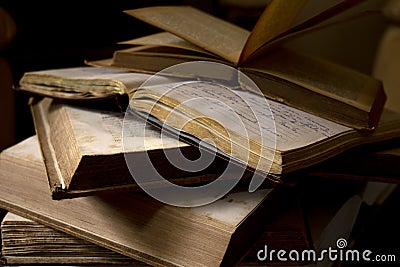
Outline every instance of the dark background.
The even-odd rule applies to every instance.
[[[158,30],[127,15],[122,10],[154,5],[182,4],[182,1],[121,1],[117,0],[109,1],[78,1],[74,0],[68,1],[0,1],[0,6],[6,9],[13,18],[17,26],[17,34],[12,42],[5,51],[2,51],[2,55],[8,62],[12,70],[14,84],[17,84],[22,75],[26,71],[84,65],[84,59],[98,59],[110,57],[113,51],[118,48],[117,42],[124,41]],[[16,117],[15,142],[20,141],[34,134],[31,116],[27,107],[27,96],[16,94],[15,103]]]

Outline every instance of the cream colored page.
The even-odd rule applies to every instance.
[[[249,35],[248,31],[195,8],[187,6],[157,6],[124,11],[128,14],[150,24],[172,33],[196,45],[221,57],[234,64],[237,64],[241,52]]]
[[[243,98],[253,100],[251,106],[259,121],[263,136],[269,139],[264,141],[264,144],[269,144],[274,139],[276,149],[280,151],[285,151],[300,148],[331,137],[347,131],[351,131],[352,129],[322,118],[280,103],[271,100],[259,100],[259,98],[265,98],[247,91],[239,91],[239,95]],[[274,125],[274,129],[272,129],[267,125],[263,125],[263,122],[269,122],[271,114]],[[268,106],[264,105],[264,101],[268,102]]]
[[[172,108],[185,114],[192,118],[196,118],[201,123],[210,126],[224,138],[232,141],[247,149],[251,148],[251,143],[247,142],[249,140],[254,143],[266,147],[274,148],[275,141],[274,130],[274,124],[271,114],[268,109],[264,109],[252,108],[256,105],[263,106],[268,105],[264,98],[254,98],[255,94],[240,95],[241,91],[228,89],[222,86],[206,82],[183,82],[177,83],[166,84],[159,86],[145,86],[146,90],[140,91],[133,97],[136,98],[141,96],[148,97],[146,88],[156,95],[155,98],[162,96],[164,103]],[[175,103],[168,103],[171,98]],[[253,149],[258,154],[258,149],[253,147]],[[263,123],[256,123],[261,120]],[[168,125],[168,117],[166,122]],[[256,111],[254,114],[252,110]]]
[[[111,68],[99,67],[93,67],[86,66],[82,67],[65,68],[57,69],[52,69],[25,73],[21,80],[20,85],[29,89],[30,86],[41,86],[48,90],[77,92],[90,93],[94,95],[115,94],[124,94],[137,88],[151,76],[149,74],[129,72]]]
[[[341,125],[274,101],[268,100],[262,96],[243,90],[231,90],[209,83],[202,83],[196,82],[190,83],[149,87],[147,89],[157,92],[156,95],[163,95],[176,100],[181,104],[175,107],[177,109],[193,117],[201,119],[203,117],[210,118],[225,129],[228,133],[242,135],[261,144],[265,147],[276,148],[281,151],[294,149],[308,145],[331,137],[352,129]]]
[[[123,44],[134,45],[139,45],[164,46],[184,49],[188,50],[202,53],[211,54],[211,53],[185,40],[175,35],[168,32],[163,32],[159,33],[153,34],[121,42],[119,43]]]
[[[246,191],[240,192],[231,193],[225,196],[225,197],[205,206],[191,208],[191,211],[195,214],[204,217],[208,217],[218,221],[220,221],[235,227],[237,226],[265,199],[272,190],[273,189],[260,189],[256,191],[251,193]]]
[[[151,126],[145,125],[144,121],[138,118],[132,118],[123,122],[124,118],[123,113],[94,110],[84,109],[71,106],[66,106],[66,110],[69,117],[80,149],[84,155],[111,154],[115,154],[125,152],[137,152],[155,149],[183,147],[187,145],[172,138],[166,137],[161,138],[159,131]],[[122,136],[123,126],[128,129],[125,133],[123,141]],[[123,144],[130,144],[124,147]]]
[[[15,214],[8,211],[3,220],[3,223],[12,223],[16,221],[19,222],[24,222],[31,223],[33,224],[34,222],[30,220]]]
[[[27,160],[42,162],[43,158],[41,153],[38,140],[36,135],[34,135],[3,151],[2,153],[8,153],[14,157],[22,159],[29,159]]]
[[[269,101],[270,107],[274,116],[277,138],[277,149],[281,151],[286,151],[303,147],[324,140],[326,140],[332,137],[346,132],[355,131],[354,129],[333,122],[288,106],[283,104],[272,101]]]

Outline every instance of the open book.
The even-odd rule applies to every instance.
[[[134,71],[155,73],[180,63],[196,61],[208,61],[228,65],[242,72],[253,80],[265,96],[305,111],[357,129],[373,130],[378,123],[386,98],[381,81],[370,76],[316,57],[285,48],[281,44],[290,38],[343,21],[358,15],[342,13],[361,1],[342,1],[305,21],[294,26],[291,26],[307,1],[303,0],[294,1],[272,0],[268,5],[251,32],[192,7],[188,6],[157,6],[124,11],[128,14],[165,31],[121,43],[132,45],[134,47],[115,51],[113,58],[96,61],[87,61],[89,65],[108,66]],[[235,79],[216,73],[205,75],[211,79]],[[192,73],[180,73],[176,75],[188,75],[201,76],[204,74]]]
[[[151,114],[160,123],[171,113],[176,118],[174,127],[180,128],[180,124],[191,121],[188,133],[196,138],[190,142],[198,144],[198,140],[210,136],[219,152],[224,153],[223,157],[235,159],[265,174],[279,175],[292,172],[317,163],[338,154],[355,145],[389,139],[398,136],[396,125],[397,115],[388,111],[382,118],[381,126],[372,135],[368,136],[351,128],[346,127],[277,102],[271,101],[261,96],[239,88],[217,92],[221,89],[215,84],[177,82],[178,79],[167,76],[155,76],[99,67],[79,67],[26,73],[23,79],[25,88],[43,88],[58,98],[64,94],[81,97],[88,96],[104,98],[110,86],[117,86],[119,94],[127,94],[133,100],[131,108]],[[97,109],[88,109],[59,103],[55,100],[49,99],[32,104],[32,111],[38,136],[46,159],[50,185],[54,198],[70,197],[105,189],[134,187],[134,181],[127,169],[124,158],[121,136],[124,114]],[[175,182],[184,184],[215,179],[223,164],[220,159],[207,170],[202,173],[187,173],[165,166],[164,170],[175,170],[165,176],[168,180],[176,178]],[[185,155],[198,155],[198,150],[180,141],[165,146],[177,151],[181,149],[189,151]],[[238,134],[222,137],[225,131],[209,120],[202,119],[201,125],[190,119],[200,116],[219,119],[219,124],[228,129],[229,133],[237,132]],[[179,105],[179,111],[175,108],[179,103],[183,103],[195,93],[200,100],[214,98],[214,102],[208,101],[194,105]],[[247,136],[245,132],[235,130],[235,122],[247,121],[246,127],[252,128],[252,134]],[[151,135],[154,144],[160,144],[160,131],[153,128],[146,132]],[[149,151],[157,159],[162,153],[162,148],[153,146]],[[230,104],[230,110],[220,106],[215,109],[211,108],[215,101]],[[131,125],[145,126],[141,119],[133,118]],[[140,155],[148,151],[140,149],[132,149]],[[163,95],[172,88],[179,89],[170,91],[176,95]],[[252,100],[250,107],[243,100]],[[228,119],[231,115],[240,116],[235,118]],[[146,138],[138,139],[142,144]],[[145,137],[142,132],[137,137]],[[182,83],[186,86],[176,87]],[[254,115],[252,109],[259,113]],[[109,175],[116,172],[120,175]],[[156,108],[150,109],[156,103]],[[108,168],[112,163],[114,168]],[[87,171],[93,175],[86,175]]]
[[[356,130],[271,100],[266,100],[263,96],[239,89],[231,90],[219,85],[202,82],[184,83],[158,85],[146,84],[136,91],[130,103],[128,113],[140,116],[163,128],[171,134],[178,135],[189,143],[202,144],[205,149],[218,152],[239,163],[265,174],[283,175],[316,164],[358,145],[392,139],[400,137],[400,114],[386,109],[374,133],[366,134]]]
[[[222,158],[217,157],[207,168],[194,172],[186,171],[177,167],[168,160],[168,153],[182,153],[187,159],[194,159],[198,157],[200,152],[198,148],[187,144],[169,136],[162,136],[159,129],[138,118],[126,121],[123,113],[66,104],[51,98],[44,98],[37,101],[32,101],[31,108],[35,129],[45,161],[45,165],[52,197],[56,199],[71,198],[95,193],[106,190],[132,190],[139,189],[125,161],[126,156],[138,162],[140,172],[144,175],[146,168],[153,168],[169,181],[182,185],[200,184],[214,180],[226,164]],[[129,129],[129,133],[125,131],[124,140],[130,143],[130,147],[124,146],[122,129],[124,125]],[[161,186],[149,175],[148,186]],[[143,158],[148,158],[151,165],[147,165]]]
[[[48,188],[44,165],[36,138],[32,137],[0,153],[0,208],[4,209],[47,226],[93,243],[132,258],[152,265],[167,266],[232,266],[262,232],[265,225],[271,222],[280,212],[284,212],[291,197],[291,187],[286,190],[274,189],[266,189],[251,193],[244,191],[233,192],[210,204],[194,208],[183,208],[166,205],[141,192],[107,193],[59,201],[52,200],[48,193]]]

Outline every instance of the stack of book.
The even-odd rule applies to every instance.
[[[113,58],[89,62],[83,67],[32,71],[24,74],[16,89],[31,94],[30,105],[36,134],[0,153],[0,208],[7,211],[1,223],[2,259],[6,264],[73,264],[183,266],[223,266],[265,264],[261,255],[266,245],[275,250],[300,250],[327,247],[327,240],[333,242],[332,231],[343,238],[348,238],[364,196],[364,184],[359,182],[357,174],[335,168],[350,157],[359,157],[356,148],[373,149],[365,145],[392,141],[400,137],[400,114],[384,108],[386,97],[381,81],[356,71],[313,56],[284,48],[282,43],[300,34],[337,23],[343,23],[360,15],[344,13],[358,1],[344,1],[301,23],[291,26],[307,2],[274,0],[269,3],[251,33],[194,8],[185,6],[151,7],[125,11],[130,15],[166,31],[124,42],[130,48],[115,51]],[[336,193],[337,205],[324,217],[328,219],[316,233],[312,223],[313,213],[304,207],[304,195],[313,193],[300,184],[300,180],[334,173],[333,169],[342,176],[358,183],[349,194]],[[330,227],[342,216],[348,218],[344,230]],[[274,257],[268,264],[283,264]],[[369,156],[375,160],[379,153],[370,152]],[[308,264],[300,260],[291,264]]]

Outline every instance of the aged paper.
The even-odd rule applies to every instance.
[[[246,90],[233,90],[211,83],[194,82],[190,83],[171,84],[162,86],[145,86],[134,95],[133,102],[133,108],[153,115],[163,123],[175,129],[177,133],[184,132],[194,136],[209,149],[217,149],[229,157],[232,157],[258,170],[275,173],[281,173],[284,164],[282,153],[306,147],[329,139],[337,135],[354,130],[344,126],[267,99],[259,94],[254,94]]]
[[[175,35],[168,32],[160,32],[162,33],[157,33],[121,42],[121,44],[136,45],[151,46],[164,46],[183,49],[213,55],[212,53],[197,46]]]
[[[171,137],[165,137],[161,138],[159,130],[149,125],[144,121],[138,118],[132,118],[124,121],[124,113],[93,110],[66,105],[64,106],[69,118],[80,150],[83,155],[95,155],[116,154],[124,152],[122,137],[123,127],[127,127],[124,143],[129,143],[129,151],[125,152],[138,152],[155,149],[172,148],[182,147],[187,145]]]
[[[49,94],[53,91],[74,98],[81,98],[89,95],[98,96],[107,96],[119,94],[125,94],[138,88],[142,83],[148,79],[152,75],[141,73],[134,73],[111,68],[87,66],[77,67],[45,70],[29,72],[25,73],[20,82],[20,86],[24,89],[28,89],[40,93]]]
[[[313,91],[319,94],[324,95],[368,112],[373,104],[376,96],[380,88],[379,81],[368,76],[367,75],[328,61],[311,55],[303,54],[287,49],[274,50],[274,53],[265,58],[260,57],[256,60],[252,61],[251,67],[247,68],[249,70],[255,70],[266,75],[266,79],[271,76],[275,76],[293,83]],[[264,64],[267,60],[268,64]]]
[[[244,46],[249,35],[248,31],[197,9],[187,6],[162,6],[158,7],[144,8],[124,11],[128,14],[159,28],[172,33],[194,44],[219,56],[236,65],[239,59],[240,54]]]
[[[245,137],[241,140],[249,139],[272,149],[283,151],[299,148],[328,138],[352,129],[347,127],[274,101],[268,100],[263,96],[244,90],[230,90],[211,83],[194,82],[182,84],[171,84],[167,86],[161,86],[147,87],[138,93],[135,97],[145,96],[160,99],[163,103],[212,128],[232,141],[236,135],[240,141],[240,136]],[[210,124],[210,119],[218,123]]]
[[[291,27],[293,22],[297,17],[299,13],[308,1],[309,0],[298,0],[294,1],[280,0],[275,0],[270,2],[270,3],[261,15],[253,29],[244,47],[240,57],[239,64],[245,61],[251,54],[278,35],[286,31]]]

